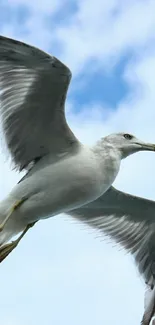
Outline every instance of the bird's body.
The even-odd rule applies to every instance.
[[[155,145],[146,143],[129,134],[123,133],[113,134],[103,138],[92,148],[87,147],[80,143],[69,127],[66,121],[64,108],[67,91],[71,78],[71,72],[65,65],[56,58],[40,50],[21,42],[0,36],[0,112],[2,131],[4,135],[5,142],[16,168],[20,171],[24,169],[28,171],[22,179],[12,190],[4,200],[0,202],[0,263],[14,249],[30,227],[39,220],[54,216],[63,212],[113,238],[130,252],[134,257],[140,272],[143,276],[151,293],[146,303],[146,308],[141,325],[148,325],[155,312],[155,220],[155,202],[136,197],[119,191],[111,186],[119,171],[121,160],[134,153],[144,150],[155,151]],[[10,244],[6,243],[19,232],[23,232],[18,239]]]
[[[19,224],[21,232],[28,224],[42,219],[54,216],[63,212],[66,212],[74,208],[77,208],[96,199],[104,193],[110,186],[114,180],[118,172],[121,160],[119,154],[115,155],[109,155],[110,149],[105,152],[105,156],[103,160],[103,156],[104,150],[101,151],[101,155],[97,155],[91,148],[81,145],[76,153],[72,155],[68,155],[53,163],[52,161],[52,157],[46,157],[46,161],[40,160],[31,170],[24,179],[23,181],[17,184],[6,198],[1,202],[0,209],[0,221],[1,223],[8,212],[8,208],[22,199],[26,199],[20,207],[16,210],[12,214],[4,230],[0,233],[0,238],[4,244],[4,231],[8,241],[7,227],[11,228],[13,232],[12,235],[9,231],[9,237],[19,232]]]

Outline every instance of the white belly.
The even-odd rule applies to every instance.
[[[10,203],[23,198],[28,198],[15,212],[18,218],[22,218],[28,223],[38,220],[42,218],[46,218],[81,206],[94,200],[106,191],[114,180],[118,171],[118,164],[112,163],[110,167],[110,162],[106,160],[101,163],[90,149],[84,147],[77,155],[65,159],[55,164],[49,165],[33,173],[23,181],[21,183],[17,184],[7,199],[7,208],[10,201]]]

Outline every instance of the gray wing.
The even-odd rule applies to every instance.
[[[69,69],[56,58],[45,53],[36,48],[20,42],[4,37],[0,36],[0,99],[1,103],[0,112],[3,132],[5,137],[5,141],[10,152],[13,160],[17,168],[21,170],[27,166],[32,161],[36,158],[51,153],[54,155],[72,150],[78,145],[78,141],[68,126],[65,118],[64,107],[67,91],[71,77],[71,73]]]
[[[105,194],[93,202],[74,210],[68,212],[68,214],[82,221],[88,225],[99,230],[102,233],[110,237],[120,244],[129,252],[133,255],[139,270],[148,285],[147,293],[145,296],[145,309],[142,320],[141,325],[149,325],[153,316],[155,315],[155,202],[134,196],[122,192],[117,190],[112,186]]]
[[[68,212],[68,214],[82,221],[92,227],[97,229],[110,237],[120,244],[134,256],[136,262],[140,272],[144,275],[145,281],[151,285],[155,285],[155,202],[127,194],[117,190],[115,188],[111,187],[105,194],[93,202],[74,210]]]

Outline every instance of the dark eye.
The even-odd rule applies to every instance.
[[[130,140],[134,137],[133,136],[129,134],[124,134],[124,138]]]

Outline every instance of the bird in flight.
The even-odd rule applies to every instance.
[[[26,233],[38,220],[48,218],[63,213],[67,214],[109,236],[121,245],[134,256],[138,268],[145,280],[148,289],[146,299],[145,310],[141,324],[149,325],[155,311],[155,202],[127,194],[116,189],[112,185],[119,171],[121,160],[132,154],[141,151],[155,151],[155,144],[146,143],[127,133],[112,134],[101,139],[92,147],[85,146],[79,141],[68,126],[65,116],[65,101],[71,78],[71,73],[68,67],[54,57],[36,48],[15,40],[0,36],[0,108],[1,126],[5,142],[15,167],[18,171],[27,170],[26,174],[21,180],[0,203],[0,262],[2,262],[17,245]],[[15,234],[19,236],[15,241],[9,242]]]

